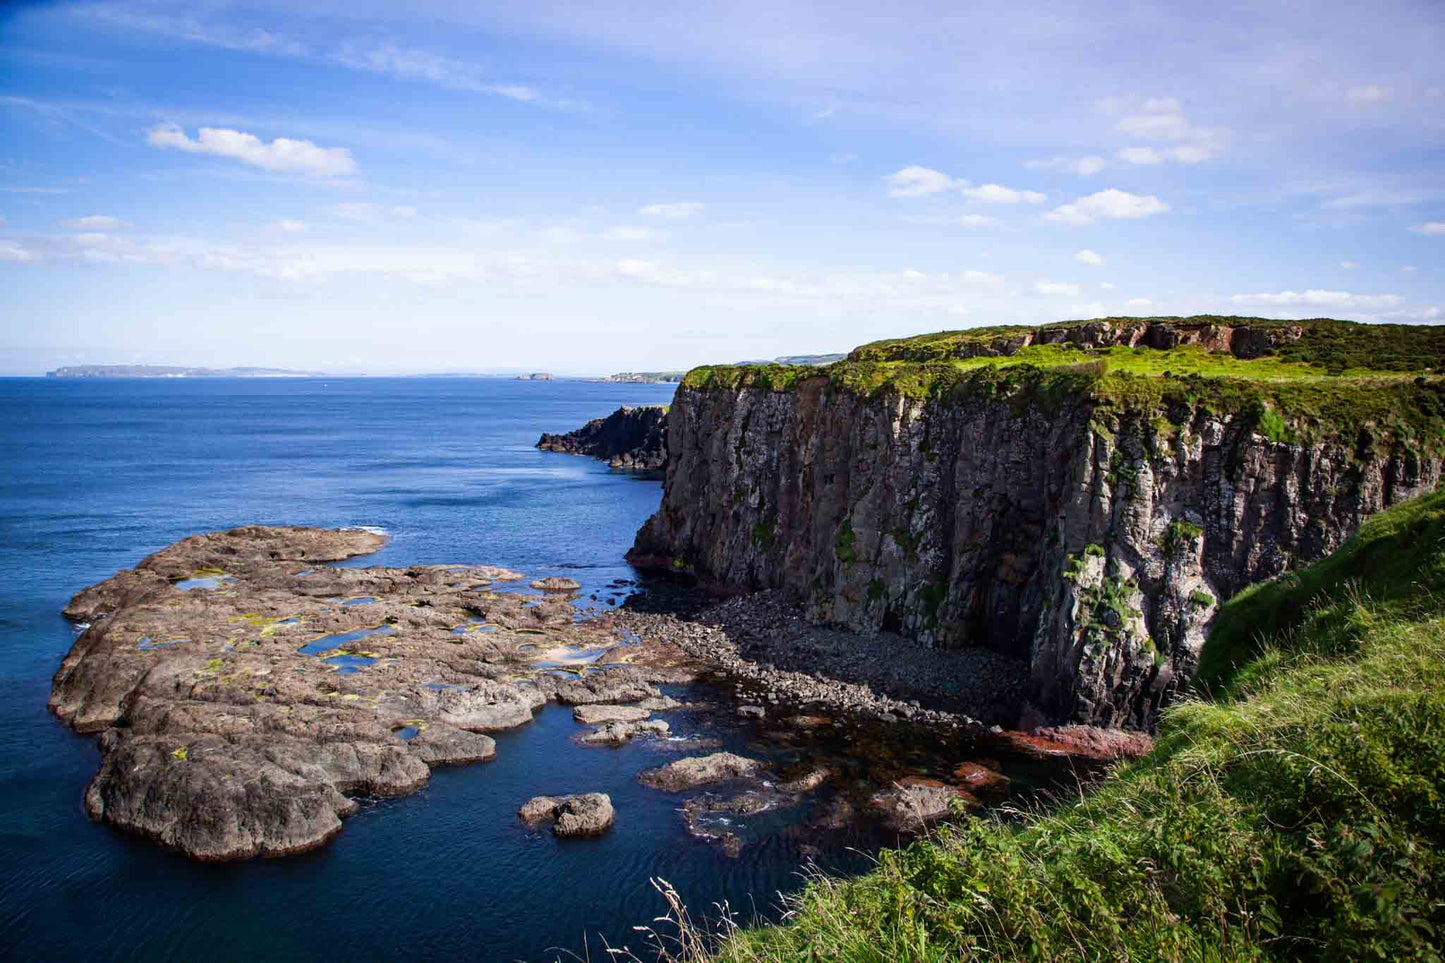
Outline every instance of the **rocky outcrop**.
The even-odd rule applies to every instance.
[[[523,805],[519,811],[520,818],[529,825],[551,820],[554,834],[560,837],[597,835],[609,829],[614,824],[615,814],[609,795],[601,793],[588,793],[556,797],[548,796],[536,796]]]
[[[704,757],[689,757],[677,760],[664,766],[643,771],[638,778],[642,784],[661,790],[675,792],[710,784],[753,775],[761,766],[760,762],[728,752],[718,752]]]
[[[543,434],[535,447],[545,450],[584,455],[608,461],[612,467],[642,470],[656,470],[664,468],[666,463],[667,408],[663,406],[624,406],[605,418],[594,419],[581,428],[565,434]]]
[[[89,623],[54,676],[49,708],[76,731],[101,733],[102,765],[85,792],[85,809],[93,817],[204,860],[286,855],[317,847],[333,836],[363,799],[402,795],[423,788],[435,766],[487,761],[498,751],[490,732],[526,724],[550,698],[574,704],[662,701],[654,682],[686,679],[681,651],[661,643],[624,645],[607,625],[577,622],[567,595],[507,592],[522,574],[482,565],[340,569],[318,564],[376,550],[386,537],[365,531],[250,527],[189,537],[76,596],[64,611]],[[607,672],[579,669],[582,678],[561,678],[547,658],[557,648],[607,663]],[[593,807],[559,815],[558,833],[595,824]],[[648,655],[657,655],[667,668],[641,668]]]
[[[811,619],[939,648],[982,645],[1028,664],[1028,720],[1148,728],[1162,705],[1190,679],[1218,602],[1252,583],[1332,552],[1369,514],[1438,486],[1443,463],[1428,445],[1356,416],[1349,388],[1325,384],[1256,391],[1250,382],[1102,376],[1098,371],[984,370],[934,392],[861,391],[828,371],[786,383],[683,383],[669,413],[669,459],[662,506],[638,534],[633,558],[651,557],[733,586],[786,588],[802,598]],[[1113,329],[1102,323],[1036,331],[1035,338],[1081,338],[1086,345],[1198,339],[1247,358],[1262,338],[1291,337],[1291,327],[1187,330],[1139,322]],[[1402,378],[1358,387],[1360,401],[1386,393],[1402,418],[1443,407],[1438,380]]]

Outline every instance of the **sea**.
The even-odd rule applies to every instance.
[[[802,857],[783,840],[736,859],[685,835],[674,799],[636,784],[636,771],[659,762],[644,748],[580,749],[569,710],[549,705],[528,725],[498,734],[495,762],[435,771],[428,787],[415,795],[366,805],[331,843],[307,855],[216,864],[201,864],[86,818],[81,796],[100,759],[96,737],[73,734],[46,711],[51,677],[78,633],[59,613],[71,595],[187,535],[252,523],[375,527],[392,535],[384,550],[352,564],[489,563],[536,575],[570,575],[602,604],[621,601],[616,582],[637,576],[622,559],[638,527],[659,504],[662,483],[587,458],[535,450],[539,433],[571,430],[624,404],[666,404],[673,386],[477,378],[0,380],[0,538],[6,580],[0,600],[0,960],[306,960],[607,960],[606,949],[627,946],[646,959],[637,925],[647,924],[666,907],[649,880],[665,878],[699,908],[727,902],[747,915],[775,913],[778,892],[797,889]],[[608,791],[620,813],[613,831],[597,839],[563,841],[528,829],[515,817],[521,801],[546,791]]]

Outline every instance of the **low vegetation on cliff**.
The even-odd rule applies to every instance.
[[[1367,446],[1386,439],[1437,446],[1445,435],[1445,326],[1375,325],[1325,319],[1295,322],[1211,316],[1186,318],[1106,319],[1028,327],[990,327],[876,342],[856,348],[847,359],[824,367],[787,365],[707,366],[691,370],[682,381],[682,388],[793,391],[808,383],[870,397],[895,395],[919,401],[963,402],[971,398],[1005,398],[1017,406],[1036,405],[1051,411],[1088,401],[1118,408],[1181,414],[1200,407],[1214,414],[1253,412],[1263,434],[1275,441],[1301,441],[1326,435]]]
[[[1246,591],[1225,603],[1205,651],[1201,693],[1166,710],[1155,750],[1073,801],[1044,812],[967,820],[897,852],[882,853],[876,871],[852,881],[818,877],[788,904],[784,925],[732,931],[713,954],[724,961],[836,960],[1440,959],[1445,929],[1445,608],[1445,492],[1398,506],[1370,521],[1334,555],[1300,573]],[[684,929],[680,958],[702,960],[708,955],[701,933]]]

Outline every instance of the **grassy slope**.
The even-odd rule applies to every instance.
[[[817,879],[794,902],[786,925],[737,932],[716,955],[726,961],[795,960],[1114,959],[1438,959],[1445,932],[1445,516],[1445,492],[1378,515],[1336,554],[1296,576],[1257,587],[1227,603],[1206,650],[1206,679],[1215,694],[1179,704],[1167,713],[1155,751],[1122,768],[1078,801],[1012,823],[977,818],[881,858],[877,871],[853,881]]]

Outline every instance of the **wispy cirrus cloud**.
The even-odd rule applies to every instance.
[[[306,60],[408,80],[425,82],[447,89],[504,97],[513,101],[570,110],[582,110],[591,107],[584,99],[550,97],[529,84],[491,79],[482,65],[392,43],[344,42],[337,46],[311,45],[279,32],[259,27],[240,27],[191,15],[169,15],[152,11],[125,9],[113,4],[87,4],[74,7],[71,14],[115,27],[156,35],[183,42],[264,55]]]
[[[701,202],[671,202],[669,203],[657,203],[644,206],[637,210],[638,215],[653,217],[659,217],[669,219],[685,219],[699,213],[705,209],[706,205]]]
[[[119,218],[107,215],[89,215],[82,217],[61,221],[60,226],[76,230],[89,231],[99,231],[110,230],[121,227],[124,222]]]
[[[1303,291],[1286,290],[1272,293],[1238,294],[1230,296],[1231,303],[1243,305],[1328,307],[1335,308],[1343,307],[1375,309],[1396,307],[1403,303],[1404,298],[1396,294],[1371,295],[1321,289],[1310,289]]]

